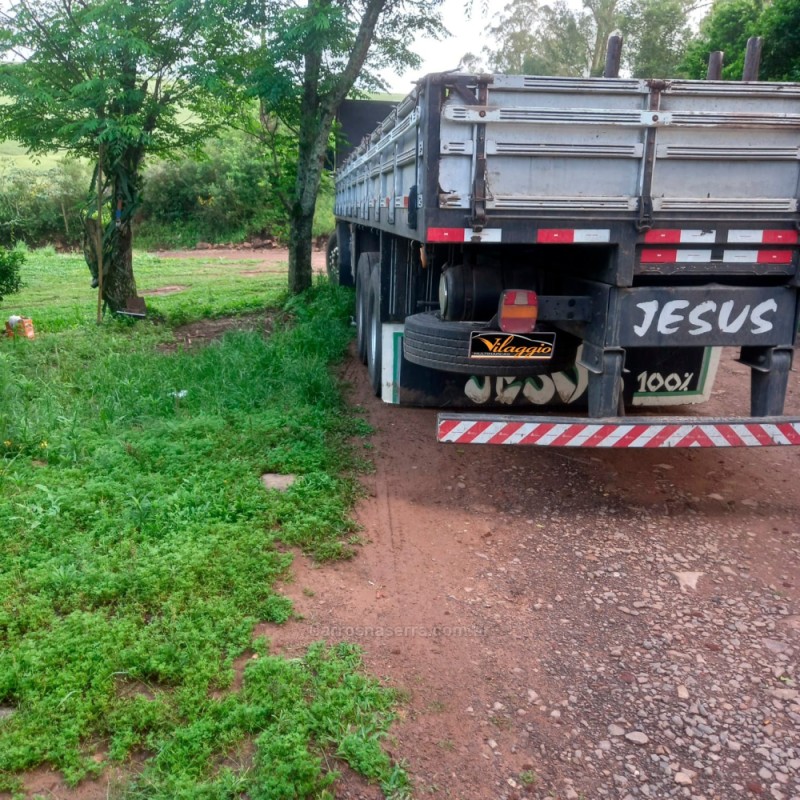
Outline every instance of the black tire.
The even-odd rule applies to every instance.
[[[557,331],[555,353],[552,359],[545,361],[525,362],[512,358],[491,361],[470,359],[468,355],[471,331],[479,330],[486,324],[479,322],[443,322],[437,312],[425,312],[406,317],[404,325],[404,354],[407,360],[418,365],[441,371],[463,374],[494,376],[525,376],[552,373],[573,366],[580,339],[564,332]]]
[[[380,316],[381,307],[380,300],[380,271],[377,267],[371,272],[368,284],[367,325],[367,365],[371,386],[376,396],[380,397],[381,393],[382,351],[382,324]]]
[[[357,349],[358,355],[363,364],[367,364],[367,343],[368,335],[367,314],[369,298],[369,287],[370,277],[374,266],[379,260],[379,254],[375,252],[367,252],[360,254],[356,276],[356,316],[357,338]]]

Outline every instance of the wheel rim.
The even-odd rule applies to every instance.
[[[328,272],[330,276],[338,275],[338,265],[339,249],[337,245],[330,249],[328,260]]]
[[[371,359],[373,367],[374,368],[376,361],[376,357],[378,350],[378,320],[374,314],[371,321],[370,335]]]

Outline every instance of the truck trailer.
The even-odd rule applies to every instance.
[[[357,349],[376,392],[385,402],[440,407],[437,438],[444,442],[600,447],[764,446],[800,444],[800,420],[783,415],[798,321],[798,195],[800,191],[800,83],[544,77],[517,75],[447,73],[426,75],[342,164],[335,175],[335,230],[328,247],[331,279],[355,286]],[[725,419],[687,415],[687,408],[708,399],[722,347],[733,347],[750,371],[749,414]]]

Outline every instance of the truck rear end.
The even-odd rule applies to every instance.
[[[782,416],[798,321],[798,228],[800,84],[445,74],[427,76],[346,162],[336,175],[337,276],[355,284],[359,352],[369,369],[374,388],[386,401],[448,407],[438,422],[442,441],[549,444],[569,446],[722,446],[800,443],[799,421]],[[688,404],[708,399],[720,347],[734,347],[751,372],[749,414],[733,420],[633,417],[636,406]]]

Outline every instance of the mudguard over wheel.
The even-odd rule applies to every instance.
[[[574,363],[580,340],[576,337],[557,330],[554,358],[544,361],[529,361],[516,358],[500,358],[489,361],[469,358],[470,332],[483,329],[485,322],[444,322],[437,312],[425,312],[406,317],[404,325],[404,355],[407,360],[418,365],[441,371],[464,374],[494,376],[522,376],[552,373],[569,367]]]

